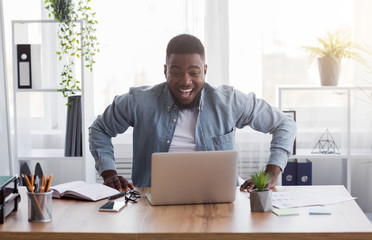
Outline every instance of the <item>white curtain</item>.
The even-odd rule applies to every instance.
[[[1,141],[0,148],[0,175],[9,175],[13,174],[10,152],[10,146],[9,142],[10,138],[9,133],[8,110],[7,90],[6,71],[6,60],[4,34],[3,4],[2,0],[0,2],[0,57],[1,55],[0,64],[0,143]]]
[[[205,43],[208,68],[207,80],[213,85],[218,86],[224,84],[229,84],[229,10],[229,0],[221,0],[217,1],[213,0],[206,0],[205,7]]]
[[[372,213],[372,191],[365,189],[370,189],[370,182],[372,182],[372,158],[367,156],[364,158],[353,160],[351,164],[352,166],[352,181],[351,194],[358,197],[357,201],[360,207],[366,212]],[[364,101],[359,101],[362,99],[356,99],[356,109],[352,116],[354,123],[353,127],[358,131],[358,136],[354,138],[352,143],[355,147],[362,146],[370,148],[370,156],[372,153],[372,92],[368,91],[360,97],[364,99]],[[366,0],[355,0],[356,4],[356,14],[355,33],[356,41],[372,46],[372,32],[370,31],[372,24],[372,17],[371,13],[372,9],[372,1]],[[355,78],[357,86],[372,86],[372,79],[371,75],[365,72],[362,66],[357,66],[355,73]]]

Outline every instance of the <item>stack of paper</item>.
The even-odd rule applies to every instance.
[[[334,204],[355,199],[354,197],[342,196],[332,195],[328,195],[323,192],[308,191],[302,190],[291,190],[289,191],[277,192],[273,192],[272,196],[273,206],[277,208],[286,208],[299,207],[312,206],[321,205]]]

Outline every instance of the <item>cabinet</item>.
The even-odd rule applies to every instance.
[[[56,53],[59,49],[59,40],[57,34],[58,22],[51,20],[37,20],[35,21],[12,21],[13,65],[13,85],[12,128],[13,141],[12,148],[15,173],[19,171],[22,162],[28,162],[31,168],[39,161],[47,173],[54,173],[54,184],[61,182],[75,180],[84,180],[86,173],[86,135],[84,113],[85,108],[84,99],[84,58],[76,58],[74,73],[76,77],[80,82],[80,90],[75,91],[76,95],[81,95],[82,137],[82,156],[72,157],[65,157],[64,151],[65,145],[66,123],[68,109],[66,105],[67,101],[58,90],[61,70],[64,62],[59,60]],[[30,58],[31,64],[22,63],[24,68],[20,67],[17,49],[18,45],[30,45]],[[81,30],[83,22],[79,21],[75,23]],[[25,80],[18,81],[21,75]]]
[[[335,87],[306,86],[296,85],[282,85],[277,87],[277,101],[279,109],[284,110],[292,110],[296,111],[296,120],[298,128],[296,143],[296,155],[289,157],[292,159],[308,159],[314,162],[325,160],[331,160],[338,164],[338,166],[333,165],[325,167],[323,174],[333,175],[333,167],[341,169],[340,178],[343,179],[343,183],[351,192],[351,161],[354,159],[372,159],[372,124],[370,120],[372,113],[372,87],[343,86]],[[318,149],[314,148],[326,129],[328,129],[339,150],[339,154],[325,154],[315,153]]]

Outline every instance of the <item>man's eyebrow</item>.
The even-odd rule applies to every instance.
[[[182,69],[182,68],[176,65],[171,65],[170,68],[172,69],[176,68],[177,69]]]
[[[173,69],[178,69],[182,70],[183,69],[179,66],[175,65],[171,65],[170,68]],[[200,66],[196,65],[192,65],[187,68],[190,69],[196,68],[201,69]]]
[[[188,69],[196,68],[201,69],[200,66],[196,65],[191,65]]]

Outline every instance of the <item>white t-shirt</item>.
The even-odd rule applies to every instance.
[[[197,148],[195,138],[196,123],[198,115],[198,108],[193,108],[191,109],[180,109],[178,119],[174,135],[170,147],[169,152],[184,152],[197,151]]]

